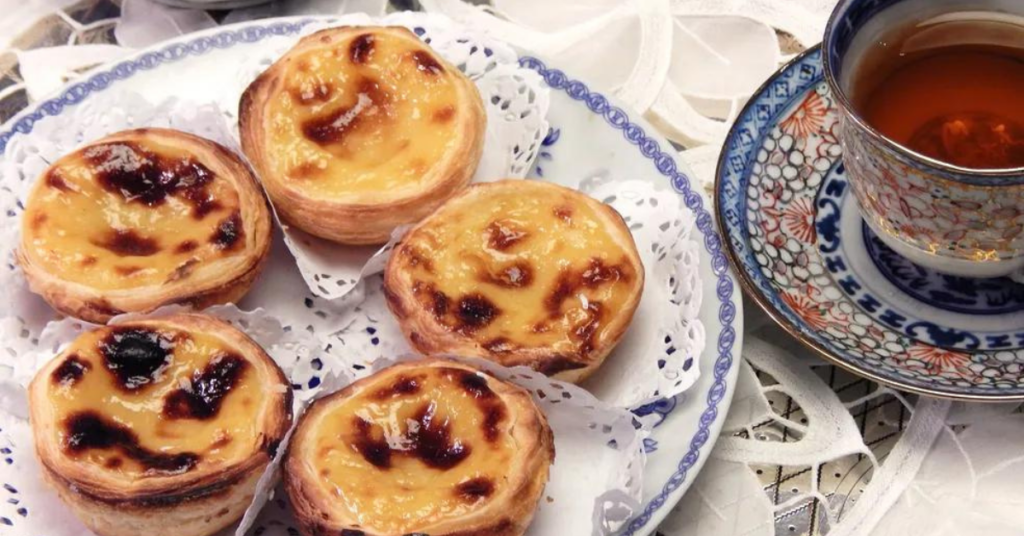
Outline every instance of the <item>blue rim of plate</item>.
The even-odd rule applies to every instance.
[[[630,120],[630,115],[601,94],[590,89],[582,82],[570,78],[560,70],[548,67],[536,57],[522,56],[520,65],[538,72],[552,89],[566,92],[572,99],[582,103],[616,129],[647,158],[683,198],[686,206],[696,214],[696,226],[702,235],[705,252],[710,255],[712,270],[716,278],[716,294],[721,303],[717,314],[722,330],[716,342],[717,355],[713,369],[714,383],[705,397],[706,406],[701,414],[697,433],[691,438],[687,452],[678,463],[676,470],[660,490],[628,524],[621,532],[621,536],[632,536],[642,530],[654,517],[656,512],[668,504],[669,497],[685,483],[700,459],[700,451],[717,437],[710,428],[728,407],[727,377],[733,368],[737,336],[733,323],[739,310],[732,301],[735,291],[721,237],[699,191],[700,185],[693,186],[689,177],[679,170],[671,153],[661,150],[660,136],[647,134],[644,127]],[[240,43],[254,43],[271,37],[292,35],[318,19],[300,19],[293,21],[247,23],[220,28],[207,34],[179,40],[157,49],[143,52],[129,59],[117,63],[65,88],[56,96],[31,106],[7,123],[0,132],[0,158],[4,155],[8,143],[14,135],[31,133],[36,122],[47,116],[59,116],[65,107],[77,105],[90,95],[101,92],[138,72],[151,70],[163,64],[174,62],[189,56],[199,56],[213,50],[229,48]]]
[[[888,370],[871,368],[857,357],[846,355],[819,335],[819,331],[806,322],[781,300],[780,293],[764,275],[752,256],[750,236],[746,218],[737,214],[736,208],[745,204],[753,160],[768,133],[779,124],[779,120],[815,87],[823,82],[825,76],[821,63],[822,45],[816,45],[799,54],[770,77],[753,94],[728,133],[717,165],[714,197],[718,210],[717,216],[719,228],[726,239],[726,253],[736,269],[741,286],[766,314],[788,333],[826,360],[857,375],[897,389],[926,396],[959,400],[995,402],[1024,400],[1024,391],[1020,388],[1004,392],[957,387],[931,386]],[[842,169],[841,156],[833,164]]]

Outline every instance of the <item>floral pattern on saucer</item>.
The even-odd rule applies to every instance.
[[[1024,351],[1014,349],[1012,342],[1004,349],[968,351],[925,343],[928,333],[909,334],[879,319],[887,313],[950,315],[933,304],[918,302],[913,296],[900,291],[873,266],[864,241],[843,244],[841,215],[843,199],[850,199],[846,178],[829,177],[842,169],[842,150],[838,138],[838,113],[824,81],[819,47],[792,61],[754,96],[730,132],[719,165],[716,193],[720,221],[734,262],[750,295],[788,330],[825,357],[857,373],[899,388],[937,396],[984,399],[1024,399]],[[864,251],[860,265],[872,265],[862,271],[834,254],[842,248]],[[853,271],[861,280],[843,279]],[[847,206],[850,216],[857,216],[852,204]],[[1024,332],[1024,320],[1013,327]],[[1010,317],[1005,321],[1016,322],[1019,317]]]

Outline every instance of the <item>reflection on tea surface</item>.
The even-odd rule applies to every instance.
[[[1001,14],[972,12],[949,14],[890,30],[869,48],[857,67],[852,84],[852,96],[855,108],[869,124],[891,139],[919,153],[960,167],[974,169],[1002,169],[1024,167],[1024,19]]]

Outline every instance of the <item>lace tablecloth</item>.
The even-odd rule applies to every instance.
[[[818,359],[772,323],[752,302],[747,302],[744,358],[737,390],[722,436],[692,488],[659,529],[664,536],[703,535],[966,535],[1020,535],[1024,530],[1020,512],[1024,502],[1024,418],[1018,405],[958,404],[909,396],[853,376]],[[573,73],[611,91],[655,123],[680,149],[680,156],[710,189],[721,142],[748,95],[792,55],[819,41],[834,0],[499,0],[476,6],[457,0],[290,0],[229,12],[175,10],[140,0],[28,0],[0,15],[0,120],[8,119],[31,100],[49,92],[96,63],[114,60],[134,48],[213,25],[269,16],[419,8],[443,13],[492,32],[498,37],[573,68]]]

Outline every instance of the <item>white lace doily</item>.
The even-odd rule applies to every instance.
[[[356,14],[343,16],[329,24],[309,23],[298,35],[272,37],[262,53],[240,67],[235,86],[217,97],[233,132],[237,135],[237,107],[241,95],[249,84],[304,36],[327,27],[347,25],[395,25],[407,27],[474,82],[483,100],[487,118],[483,156],[472,180],[478,182],[524,177],[530,168],[548,131],[546,117],[549,106],[549,92],[537,73],[519,66],[517,54],[505,44],[469,28],[456,25],[445,17],[403,12],[377,18]],[[329,299],[341,298],[354,289],[363,277],[381,270],[391,247],[356,247],[340,245],[311,235],[291,226],[283,225],[286,243],[296,258],[301,272],[310,290],[318,296]]]

